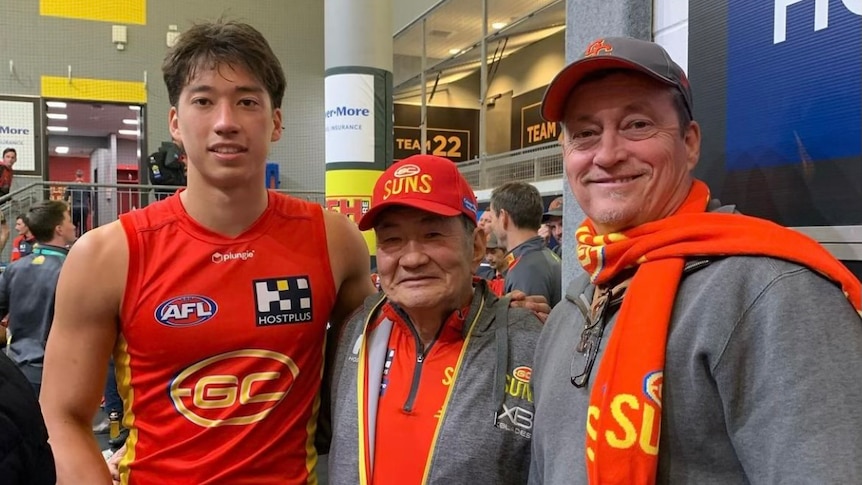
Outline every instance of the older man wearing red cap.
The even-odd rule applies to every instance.
[[[416,154],[389,168],[378,180],[373,191],[372,207],[359,223],[360,230],[374,229],[377,240],[377,263],[383,292],[367,299],[361,310],[350,319],[340,340],[333,383],[333,434],[329,465],[331,483],[374,485],[470,482],[480,484],[521,484],[526,483],[533,416],[532,394],[529,386],[534,346],[540,330],[540,321],[527,310],[508,308],[508,298],[498,299],[482,279],[474,279],[471,273],[485,253],[485,235],[476,225],[477,204],[473,191],[452,162],[440,157]]]
[[[849,271],[810,238],[771,223],[736,213],[710,197],[710,189],[691,174],[700,156],[700,127],[692,119],[692,95],[686,75],[659,44],[627,38],[604,38],[589,44],[581,58],[564,68],[550,84],[541,107],[545,119],[563,123],[562,148],[569,188],[588,218],[573,233],[584,276],[573,281],[549,317],[537,347],[534,378],[536,409],[530,484],[615,484],[862,483],[862,390],[862,287]]]

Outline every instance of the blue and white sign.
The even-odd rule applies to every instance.
[[[374,76],[367,74],[335,74],[325,77],[325,163],[346,162],[375,163],[375,124],[374,95]]]
[[[20,101],[0,100],[0,153],[7,148],[14,148],[17,153],[17,161],[14,167],[15,171],[34,171],[36,166],[35,157],[35,141],[34,104],[29,101]]]
[[[726,167],[730,171],[855,157],[862,154],[860,131],[862,124],[862,0],[728,0],[727,66]]]

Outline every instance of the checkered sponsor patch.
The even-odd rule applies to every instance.
[[[313,320],[311,287],[308,275],[304,276],[288,276],[268,279],[254,280],[253,287],[256,309],[256,326],[262,326],[307,323]]]

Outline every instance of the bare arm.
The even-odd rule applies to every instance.
[[[48,430],[56,464],[58,484],[111,484],[111,478],[92,431],[92,421],[102,396],[109,358],[118,334],[117,323],[127,273],[128,251],[124,233],[118,221],[85,234],[73,247],[62,269],[57,288],[54,320],[47,344],[40,401]],[[98,270],[94,278],[94,268]]]
[[[324,218],[326,227],[328,250],[337,292],[337,299],[330,317],[330,322],[334,330],[338,331],[349,316],[355,310],[360,307],[365,298],[376,292],[370,277],[370,257],[366,243],[356,225],[343,215],[329,211],[324,211]]]
[[[370,276],[370,258],[366,243],[356,225],[343,215],[329,211],[324,212],[328,251],[337,293],[337,298],[329,319],[330,327],[327,333],[324,373],[321,391],[321,404],[315,443],[319,453],[324,454],[328,453],[331,436],[330,406],[331,402],[330,389],[338,340],[342,329],[349,316],[361,305],[366,297],[376,292]]]
[[[7,242],[8,242],[10,235],[10,231],[9,227],[4,216],[1,223],[0,221],[0,252],[4,249]]]

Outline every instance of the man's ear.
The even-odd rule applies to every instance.
[[[168,117],[169,115],[169,130],[172,138],[178,145],[181,144],[182,139],[180,131],[178,124],[178,111],[176,107],[172,106],[169,110]]]
[[[508,213],[504,209],[500,209],[496,216],[499,221],[499,227],[504,231],[508,230],[509,225],[511,221]]]
[[[484,258],[486,249],[486,242],[487,238],[484,232],[478,227],[474,229],[472,236],[473,237],[472,246],[473,253],[471,263],[472,272],[475,273]]]
[[[279,140],[282,136],[283,132],[283,127],[282,112],[280,108],[276,108],[273,113],[273,132],[271,138],[271,142],[275,142]]]
[[[701,146],[701,132],[698,122],[692,121],[686,131],[684,139],[686,147],[687,157],[687,167],[689,171],[693,170],[699,161]]]

